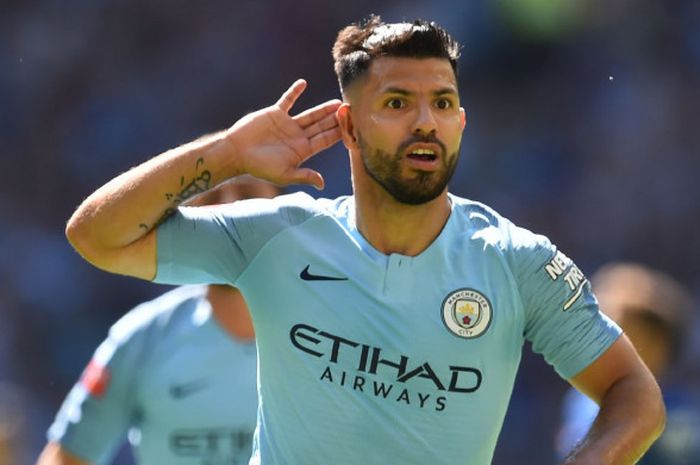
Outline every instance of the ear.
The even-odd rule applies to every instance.
[[[460,106],[461,122],[462,128],[463,130],[466,126],[467,121],[466,118],[466,112],[464,108]]]
[[[348,150],[352,150],[357,148],[357,141],[354,132],[354,126],[352,116],[351,105],[345,101],[336,111],[336,116],[341,132],[341,136],[343,143]]]

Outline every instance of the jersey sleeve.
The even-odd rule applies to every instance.
[[[135,404],[135,389],[136,371],[143,348],[143,331],[131,331],[128,315],[113,326],[107,339],[100,344],[79,380],[73,387],[61,406],[53,423],[48,430],[48,439],[58,443],[69,452],[84,460],[94,463],[108,463],[119,445],[125,440],[128,430],[138,414]]]
[[[544,236],[534,234],[524,229],[513,226],[511,238],[513,248],[514,268],[525,312],[525,338],[531,342],[534,351],[543,355],[546,361],[564,378],[568,379],[576,375],[603,354],[621,334],[621,329],[600,311],[589,282],[579,268]]]
[[[157,272],[154,281],[166,284],[235,284],[238,278],[248,265],[271,238],[290,225],[298,224],[313,214],[311,207],[313,199],[305,193],[277,197],[276,199],[249,199],[222,205],[199,207],[181,207],[157,229]]]

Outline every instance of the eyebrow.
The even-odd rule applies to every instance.
[[[389,87],[382,90],[381,94],[396,94],[404,96],[410,96],[414,94],[414,92],[398,87]],[[443,87],[432,92],[433,96],[453,95],[457,96],[457,92],[454,88],[448,87]]]
[[[385,89],[382,89],[381,93],[384,94],[396,94],[404,96],[409,96],[413,94],[413,92],[411,92],[405,89],[397,87],[389,87]]]

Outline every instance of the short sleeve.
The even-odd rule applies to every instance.
[[[135,404],[135,393],[134,382],[136,378],[135,370],[142,351],[143,340],[141,332],[126,335],[122,330],[124,325],[117,323],[112,329],[109,336],[97,349],[78,381],[69,392],[48,432],[48,440],[60,443],[63,448],[82,459],[96,463],[108,463],[118,447],[125,439],[129,428],[138,414]]]
[[[309,195],[300,193],[271,199],[249,199],[222,205],[199,207],[181,207],[157,229],[157,272],[154,282],[168,284],[233,284],[268,241],[286,227],[302,222],[314,213],[307,207],[313,200]]]
[[[546,361],[553,366],[560,376],[567,379],[576,375],[603,354],[621,334],[621,329],[599,310],[597,301],[591,291],[590,283],[578,267],[565,254],[558,250],[546,237],[534,234],[522,228],[513,227],[512,239],[515,274],[525,311],[525,338],[531,342],[534,351],[543,355]]]

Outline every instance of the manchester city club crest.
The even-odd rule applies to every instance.
[[[479,336],[487,330],[491,322],[492,310],[489,300],[481,293],[475,290],[466,288],[454,291],[447,296],[443,302],[442,307],[442,315],[443,321],[447,328],[454,334],[460,337],[467,338],[474,338]]]

